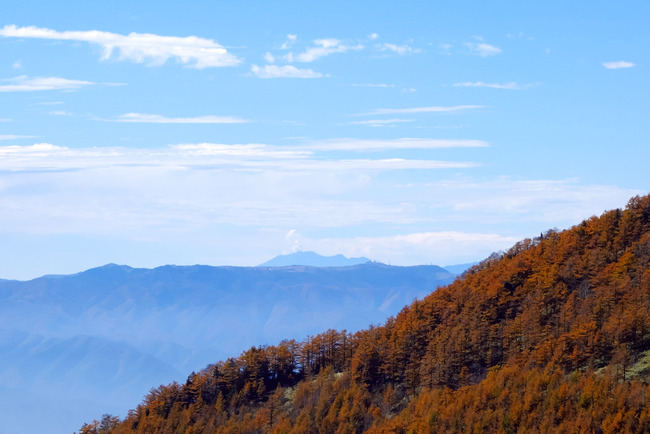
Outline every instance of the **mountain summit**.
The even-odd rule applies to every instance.
[[[372,261],[366,257],[354,258],[348,258],[340,254],[333,256],[323,256],[316,253],[308,251],[307,252],[299,251],[289,254],[283,255],[279,255],[268,261],[258,266],[263,267],[280,267],[298,265],[320,267],[336,267],[358,265]]]

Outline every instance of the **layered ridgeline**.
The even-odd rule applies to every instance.
[[[310,266],[264,267],[165,266],[152,269],[140,269],[116,265],[108,265],[72,275],[43,277],[26,282],[0,280],[0,406],[3,410],[0,420],[0,433],[25,432],[71,432],[79,427],[79,421],[88,420],[103,412],[122,415],[135,406],[152,386],[186,379],[188,371],[203,369],[207,364],[262,343],[278,343],[285,337],[300,339],[329,328],[360,330],[370,324],[380,324],[407,304],[455,278],[453,274],[437,266],[393,267],[377,263],[365,263],[352,266],[319,268]],[[291,256],[292,264],[314,263],[320,259],[316,254]],[[33,408],[39,408],[39,418],[31,417]]]
[[[551,231],[535,239],[524,240],[502,255],[494,255],[465,274],[463,278],[408,306],[382,326],[352,334],[330,330],[301,342],[285,341],[275,346],[252,347],[235,358],[227,359],[191,375],[183,382],[152,389],[122,423],[109,417],[84,426],[81,432],[92,432],[101,426],[116,433],[137,432],[427,432],[647,432],[650,428],[650,282],[650,197],[633,198],[624,211],[613,210],[560,233]]]

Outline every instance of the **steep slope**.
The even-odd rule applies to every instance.
[[[536,239],[524,240],[504,254],[496,255],[471,269],[463,278],[408,306],[384,325],[353,334],[330,331],[298,343],[289,341],[273,347],[256,347],[192,376],[182,385],[176,383],[150,391],[143,401],[113,432],[230,432],[494,432],[647,432],[650,428],[650,400],[648,360],[650,349],[650,196],[632,198],[624,211],[613,210],[559,233],[551,231]]]

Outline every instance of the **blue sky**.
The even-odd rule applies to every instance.
[[[650,141],[648,66],[650,42],[650,5],[646,2],[422,2],[229,2],[23,1],[1,3],[0,8],[0,277],[26,279],[49,273],[70,273],[111,262],[146,267],[169,264],[256,265],[278,254],[310,249],[326,255],[364,256],[392,264],[453,264],[476,260],[553,227],[563,229],[604,210],[624,206],[630,197],[650,191],[647,165]]]

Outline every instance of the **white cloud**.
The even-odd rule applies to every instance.
[[[325,151],[339,151],[343,150],[354,151],[369,151],[392,150],[415,149],[432,149],[455,148],[466,148],[487,147],[489,143],[479,140],[463,140],[459,139],[453,140],[413,138],[405,138],[386,140],[371,140],[344,138],[315,141],[309,144],[306,149]]]
[[[482,42],[477,43],[465,43],[465,47],[466,45],[472,53],[480,56],[485,57],[489,56],[496,55],[502,52],[501,48]]]
[[[199,69],[211,67],[234,66],[240,64],[241,60],[229,52],[222,46],[213,40],[193,36],[181,37],[134,33],[124,35],[94,30],[90,31],[65,31],[61,32],[49,29],[32,26],[28,27],[18,27],[14,25],[8,25],[0,30],[0,36],[22,38],[30,38],[84,42],[100,45],[103,49],[102,60],[108,60],[117,50],[117,59],[122,60],[129,60],[139,63],[147,62],[151,65],[161,65],[171,58],[182,64]]]
[[[251,72],[256,76],[260,78],[320,78],[324,76],[322,73],[316,72],[311,69],[300,69],[290,65],[279,66],[277,65],[265,65],[264,67],[260,67],[257,65],[251,65]]]
[[[19,59],[18,61],[16,61],[12,64],[12,68],[15,69],[20,69],[22,67],[22,63]]]
[[[522,85],[515,82],[510,82],[501,84],[499,83],[487,83],[480,81],[474,82],[461,82],[452,84],[455,87],[481,87],[499,89],[516,90],[520,90],[532,87],[539,84],[530,84]]]
[[[411,108],[391,109],[386,108],[376,109],[370,112],[360,114],[360,116],[372,115],[395,114],[427,113],[432,112],[440,113],[462,111],[482,108],[485,106],[475,105],[461,105],[457,106],[432,106]]]
[[[157,167],[162,169],[181,168],[237,168],[262,172],[269,170],[294,171],[299,172],[320,171],[341,172],[362,170],[371,171],[383,171],[421,169],[427,170],[477,167],[478,163],[431,160],[413,160],[400,158],[366,159],[331,159],[315,156],[315,152],[336,150],[365,151],[400,149],[429,149],[451,147],[469,147],[486,146],[482,141],[441,141],[421,139],[402,139],[394,141],[357,141],[350,139],[341,139],[332,141],[316,142],[307,146],[284,147],[259,144],[231,145],[208,143],[174,145],[164,148],[153,149],[113,148],[70,148],[44,143],[27,146],[0,146],[0,170],[19,171],[48,170],[84,170],[127,166],[132,167]]]
[[[248,122],[247,120],[232,116],[218,116],[210,115],[185,118],[171,118],[152,114],[128,113],[119,116],[115,121],[120,122],[149,123],[182,124],[225,124],[244,123]]]
[[[402,119],[396,118],[394,119],[380,119],[360,121],[356,121],[347,123],[353,125],[363,125],[375,127],[388,126],[393,126],[397,123],[402,123],[413,122],[415,119]]]
[[[291,52],[285,57],[290,63],[295,61],[305,63],[312,62],[320,58],[336,53],[344,53],[351,50],[360,50],[364,48],[363,45],[359,44],[352,46],[342,44],[340,40],[332,38],[326,39],[318,39],[313,41],[315,46],[307,48],[305,52],[295,55]]]
[[[67,151],[68,148],[56,146],[48,143],[36,143],[36,144],[25,146],[11,145],[13,146],[0,146],[0,155],[7,157],[16,156],[33,156],[37,157],[48,156]],[[6,164],[3,168],[11,170],[21,170],[20,165],[16,166],[12,165],[10,160],[2,162]]]
[[[276,59],[275,58],[270,52],[266,52],[264,58],[264,60],[268,63],[274,63]]]
[[[626,61],[613,61],[609,62],[603,62],[602,64],[605,68],[610,69],[621,69],[630,68],[636,66],[634,63]]]
[[[33,91],[56,90],[74,90],[86,86],[95,84],[94,82],[67,79],[58,77],[42,77],[30,78],[24,75],[13,78],[0,80],[0,82],[5,82],[9,84],[0,84],[0,92],[24,92]]]
[[[388,223],[405,224],[422,219],[403,198],[372,197],[380,173],[387,171],[453,169],[475,167],[476,163],[390,158],[331,159],[308,150],[259,144],[231,145],[205,143],[176,145],[163,148],[70,148],[42,143],[29,146],[0,146],[0,228],[11,228],[12,233],[27,233],[111,234],[119,237],[160,239],[162,233],[200,231],[220,225],[235,227],[267,227],[272,228],[313,227],[335,228],[351,225]]]
[[[37,136],[21,135],[0,135],[0,141],[10,140],[21,139],[34,138]],[[1,121],[9,121],[7,120],[0,120]]]
[[[287,36],[287,40],[282,44],[281,49],[286,50],[290,48],[296,41],[297,39],[297,35],[293,34],[288,34]]]
[[[221,156],[240,157],[258,159],[294,159],[307,157],[312,154],[308,151],[290,148],[286,149],[262,144],[230,145],[209,143],[200,143],[198,144],[183,144],[170,146],[170,149],[178,153],[178,158],[191,160],[194,157],[210,157]]]
[[[407,54],[418,53],[422,51],[421,49],[417,49],[407,45],[400,45],[385,43],[379,46],[382,51],[389,51],[401,55]]]
[[[375,40],[379,38],[379,35],[376,33],[372,33],[368,35],[368,39],[371,40]]]
[[[27,146],[0,146],[0,233],[28,234],[45,239],[75,237],[98,241],[100,248],[104,239],[120,240],[137,252],[127,258],[156,256],[148,266],[168,262],[225,264],[236,258],[241,265],[250,265],[259,250],[270,257],[286,245],[327,254],[362,256],[399,265],[430,263],[443,265],[478,260],[527,236],[534,236],[551,227],[572,224],[608,208],[621,206],[637,192],[604,185],[584,185],[575,180],[459,179],[458,169],[477,166],[473,163],[382,158],[393,148],[399,156],[401,147],[436,148],[445,143],[426,143],[411,139],[370,143],[348,139],[310,144],[301,147],[248,144],[189,143],[159,148],[70,148],[44,143]],[[327,155],[325,151],[345,149],[384,150],[380,158],[340,159],[339,154]],[[393,170],[430,170],[453,167],[452,174],[443,171],[405,178]],[[449,146],[461,145],[452,141]]]

